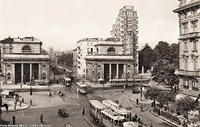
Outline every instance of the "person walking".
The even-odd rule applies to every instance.
[[[13,114],[12,120],[13,118],[13,125],[17,124],[16,123],[16,119],[14,115]]]
[[[138,105],[139,101],[138,97],[136,100],[136,104]]]
[[[40,123],[43,124],[43,114],[41,114],[40,117]]]
[[[83,117],[85,114],[85,109],[83,107],[82,112]]]

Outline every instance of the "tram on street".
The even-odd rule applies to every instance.
[[[128,121],[130,122],[125,122],[123,123],[123,127],[138,127],[139,125],[139,123],[137,122]]]
[[[97,100],[89,100],[89,107],[90,111],[89,109],[91,115],[96,119],[99,120],[101,120],[101,111],[105,109],[106,107],[106,106],[102,104],[102,103]]]
[[[63,82],[66,87],[67,87],[71,86],[71,82],[72,83],[70,78],[68,77],[64,77],[64,78]]]
[[[87,85],[83,83],[79,82],[77,82],[78,89],[77,87],[78,92],[80,92],[82,94],[86,94],[87,92]]]
[[[112,110],[113,109],[107,108],[109,109],[105,109],[101,111],[102,116],[101,119],[102,124],[106,127],[121,127],[123,126],[123,122],[125,122],[125,118],[124,116],[120,116],[119,114]]]
[[[102,103],[103,104],[107,107],[111,108],[113,110],[117,113],[121,115],[122,116],[124,116],[126,121],[130,121],[131,119],[131,110],[129,110],[120,106],[120,105],[112,101],[108,100],[103,100]]]

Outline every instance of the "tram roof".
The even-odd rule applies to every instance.
[[[82,82],[77,82],[77,85],[81,87],[87,87],[87,85],[85,84],[80,83]]]
[[[72,80],[68,77],[64,77],[64,80],[69,81],[70,81]]]
[[[114,120],[124,120],[125,118],[126,117],[122,116],[119,114],[115,112],[110,109],[106,109],[100,112],[102,112],[102,113]]]
[[[138,127],[138,123],[134,122],[124,122],[123,125],[123,127]]]
[[[105,109],[106,107],[106,106],[102,104],[102,103],[97,100],[89,100],[90,103],[95,107],[99,109]]]
[[[122,114],[131,114],[131,111],[121,107],[117,104],[116,103],[109,100],[103,100],[102,103],[107,106],[111,108],[116,112]]]

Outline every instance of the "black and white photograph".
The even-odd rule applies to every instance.
[[[200,50],[200,4],[200,0],[0,0],[0,127],[200,127]]]

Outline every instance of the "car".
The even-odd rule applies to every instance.
[[[62,108],[58,108],[58,115],[62,117],[68,117],[69,115],[69,113],[65,110],[67,109]]]
[[[1,95],[3,95],[3,97],[8,98],[19,98],[19,95],[14,92],[15,91],[6,90],[2,92],[1,91]]]

